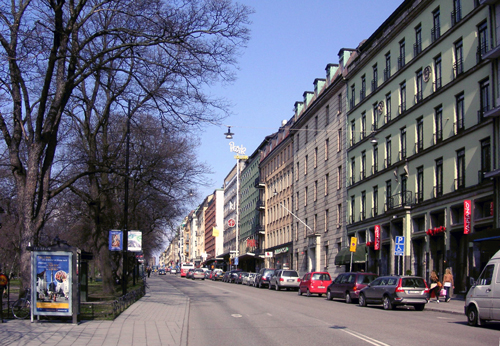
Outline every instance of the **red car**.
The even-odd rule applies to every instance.
[[[305,274],[301,281],[299,286],[298,295],[303,295],[301,294],[306,293],[309,298],[313,294],[317,294],[320,296],[327,293],[327,287],[331,284],[332,280],[330,274],[327,272],[311,272],[306,274]]]

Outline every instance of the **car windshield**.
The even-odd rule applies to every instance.
[[[325,281],[326,280],[330,280],[330,278],[329,274],[315,273],[314,275],[313,273],[312,280],[321,280]]]
[[[358,275],[357,282],[359,284],[368,284],[372,282],[378,276],[374,275],[360,275],[359,277]]]
[[[282,276],[291,277],[298,277],[298,273],[295,271],[290,271],[286,270],[288,271],[283,271]]]
[[[421,278],[403,278],[402,281],[402,287],[408,287],[421,288],[425,288],[425,283],[423,279]]]

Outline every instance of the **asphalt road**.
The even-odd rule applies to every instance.
[[[277,345],[303,345],[307,346],[334,345],[446,345],[463,346],[480,345],[500,345],[500,323],[491,323],[484,327],[467,327],[465,316],[429,311],[418,312],[410,308],[398,308],[392,311],[384,311],[381,306],[371,306],[363,308],[355,304],[346,304],[340,300],[328,301],[323,297],[298,296],[296,291],[278,291],[205,280],[194,281],[176,276],[167,275],[163,278],[167,280],[190,299],[188,338],[188,345],[192,346]]]

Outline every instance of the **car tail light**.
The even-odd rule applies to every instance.
[[[425,287],[424,292],[426,294],[430,293],[430,291],[428,287],[427,282],[424,280]]]
[[[282,282],[285,280],[282,278],[280,278],[279,281]]]
[[[397,286],[395,292],[404,292],[404,289],[402,287],[402,279],[400,278]]]
[[[352,291],[355,291],[353,292],[357,291],[357,286],[354,286],[352,289]]]
[[[296,282],[299,282],[300,284],[301,280],[300,278],[296,280],[298,281]]]

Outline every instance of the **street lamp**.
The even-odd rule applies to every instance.
[[[279,205],[285,209],[287,211],[300,222],[309,230],[313,233],[311,234],[315,234],[315,233],[311,228],[310,226],[309,226],[296,215],[282,204],[282,202],[279,202]],[[277,192],[275,189],[273,195],[276,196],[277,196]]]

